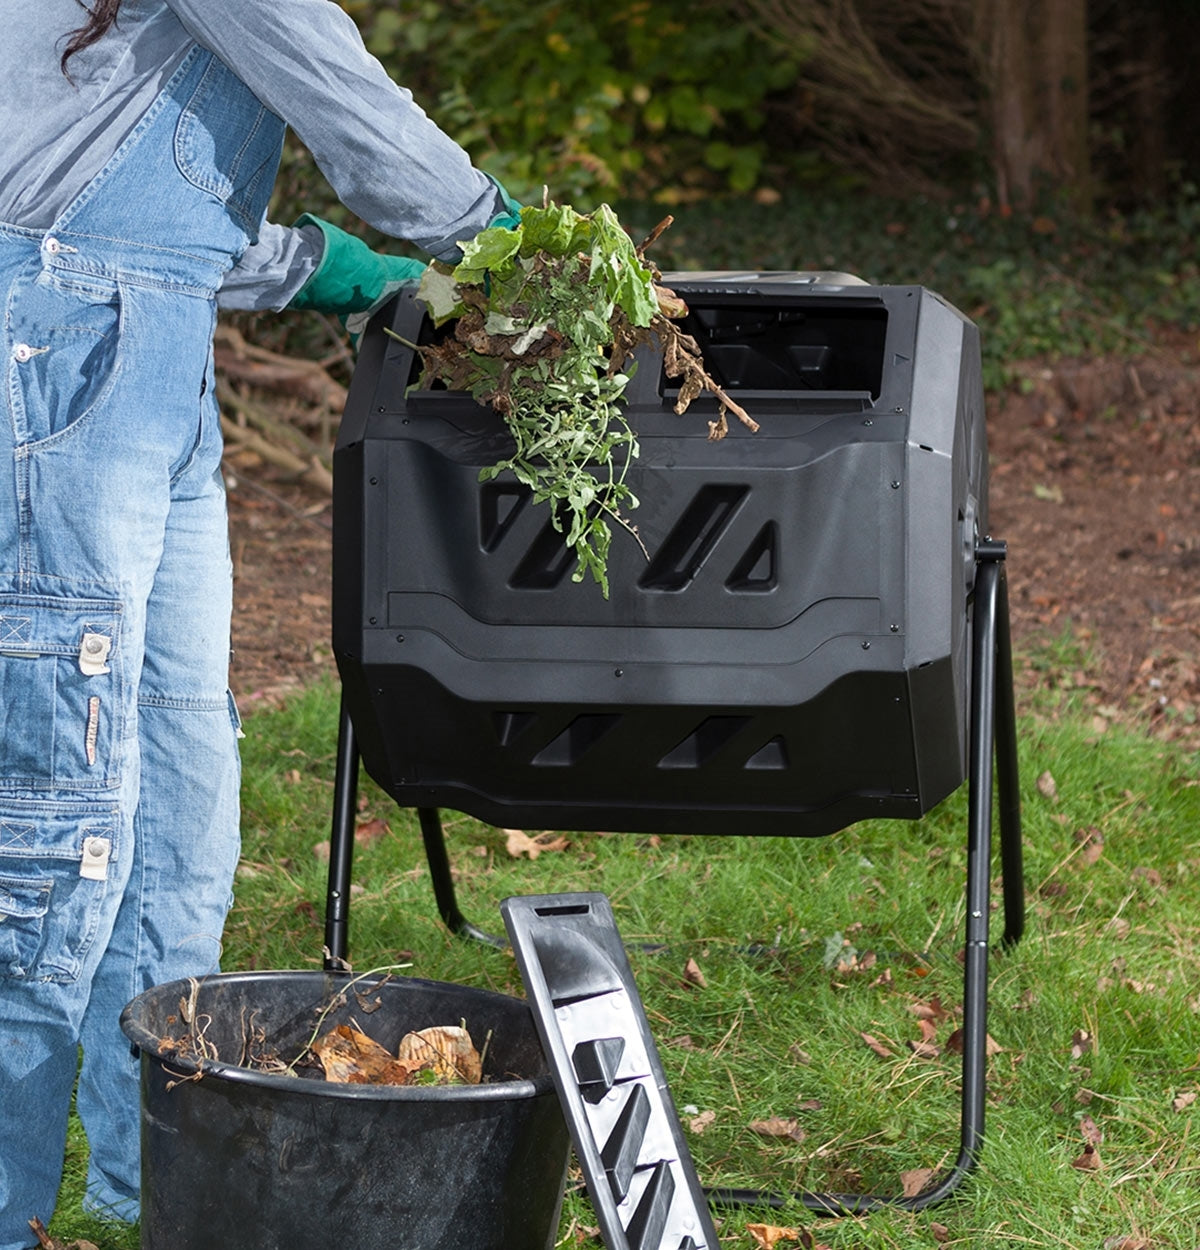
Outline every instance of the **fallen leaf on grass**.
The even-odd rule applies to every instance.
[[[934,1042],[908,1040],[906,1044],[911,1052],[919,1058],[931,1060],[939,1058],[942,1052],[940,1046]]]
[[[1099,1154],[1095,1145],[1089,1142],[1085,1147],[1083,1153],[1071,1162],[1071,1167],[1080,1170],[1095,1170],[1101,1168],[1101,1162]]]
[[[1071,1058],[1078,1060],[1093,1049],[1094,1039],[1087,1030],[1079,1029],[1074,1032],[1072,1039]]]
[[[814,1111],[823,1109],[823,1104],[820,1099],[813,1098],[802,1101],[797,1104],[798,1110],[805,1111]]]
[[[802,1049],[798,1044],[794,1043],[788,1047],[789,1057],[796,1063],[806,1066],[812,1064],[812,1058],[810,1054]]]
[[[686,962],[683,975],[684,983],[693,987],[703,989],[707,989],[707,982],[698,964],[694,958],[689,958]]]
[[[390,833],[390,827],[385,819],[375,818],[357,825],[354,835],[355,842],[361,846],[369,845],[379,840]]]
[[[759,1250],[772,1250],[781,1241],[794,1241],[804,1250],[831,1250],[826,1244],[818,1242],[810,1231],[759,1224],[748,1224],[745,1229],[754,1239]]]
[[[937,1222],[931,1222],[929,1227],[934,1240],[940,1243],[946,1243],[950,1241],[951,1235],[948,1227]]]
[[[691,1118],[688,1122],[688,1127],[690,1131],[698,1135],[702,1134],[708,1126],[716,1120],[716,1113],[711,1110],[706,1110]]]
[[[947,1018],[952,1014],[942,1006],[939,996],[933,996],[927,1003],[919,1002],[910,1003],[907,1010],[920,1020],[937,1022]]]
[[[97,1250],[96,1245],[90,1241],[80,1240],[69,1243],[63,1243],[60,1239],[50,1236],[45,1226],[39,1218],[35,1217],[27,1222],[37,1239],[41,1250]]]
[[[1103,1132],[1091,1116],[1085,1114],[1080,1121],[1080,1129],[1085,1141],[1095,1146],[1101,1144],[1103,1140]]]
[[[786,1138],[799,1142],[805,1139],[806,1133],[799,1125],[799,1121],[771,1115],[768,1119],[752,1121],[749,1126],[750,1130],[760,1136],[775,1138]]]
[[[963,1029],[959,1028],[954,1030],[946,1040],[945,1046],[947,1050],[957,1054],[962,1054],[964,1045]],[[985,1052],[988,1057],[1001,1053],[1003,1049],[991,1036],[987,1034],[985,1044]]]
[[[1172,1102],[1172,1109],[1177,1113],[1182,1112],[1196,1101],[1197,1097],[1197,1091],[1188,1091],[1178,1095]]]
[[[563,851],[570,845],[566,837],[549,834],[540,834],[532,837],[523,831],[514,829],[503,829],[506,839],[506,851],[510,857],[517,858],[525,856],[534,861],[543,851]]]
[[[1103,856],[1104,844],[1104,835],[1097,826],[1091,826],[1085,829],[1077,829],[1074,835],[1075,841],[1082,846],[1080,857],[1085,864],[1093,865]]]
[[[894,1053],[885,1045],[873,1036],[864,1032],[859,1034],[864,1042],[871,1050],[882,1058],[894,1058]]]
[[[1122,1235],[1108,1238],[1103,1242],[1103,1250],[1153,1250],[1153,1243],[1148,1239],[1130,1235]]]
[[[46,1226],[35,1216],[29,1222],[29,1226],[34,1231],[34,1235],[41,1250],[96,1250],[96,1244],[92,1241],[61,1241],[47,1233]]]
[[[1042,796],[1051,801],[1056,801],[1058,796],[1057,784],[1052,774],[1047,770],[1038,777],[1036,783],[1036,788]]]
[[[902,1172],[900,1176],[902,1187],[902,1196],[907,1198],[914,1197],[922,1192],[934,1174],[934,1169],[923,1168]]]
[[[754,1240],[760,1250],[773,1250],[777,1243],[782,1240],[797,1241],[799,1237],[799,1230],[762,1224],[747,1224],[746,1230]]]

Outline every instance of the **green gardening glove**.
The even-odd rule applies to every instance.
[[[287,305],[288,309],[307,309],[340,315],[352,334],[360,333],[372,314],[404,286],[418,282],[426,267],[424,263],[412,258],[388,255],[371,250],[363,241],[326,221],[306,213],[296,221],[295,226],[317,226],[324,238],[324,252],[318,267]]]
[[[516,228],[520,223],[521,204],[512,197],[503,185],[491,174],[484,175],[494,184],[503,203],[504,211],[497,213],[490,223],[490,227],[503,227],[511,230]]]

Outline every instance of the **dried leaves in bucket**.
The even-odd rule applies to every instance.
[[[661,275],[645,257],[645,248],[671,223],[669,218],[637,248],[607,204],[585,216],[568,206],[523,207],[517,228],[488,228],[463,246],[463,260],[454,268],[435,262],[425,273],[418,292],[436,326],[454,322],[453,336],[417,349],[424,360],[423,388],[437,380],[492,406],[504,419],[516,445],[510,457],[480,473],[483,481],[508,471],[531,490],[534,502],[549,503],[552,522],[578,557],[574,581],[590,574],[608,596],[607,561],[613,521],[637,537],[625,514],[638,503],[625,479],[639,446],[621,402],[632,371],[634,351],[644,343],[660,349],[668,377],[679,379],[678,414],[705,390],[715,394],[721,406],[716,420],[709,422],[711,439],[724,437],[728,410],[754,430],[758,426],[706,373],[697,343],[673,322],[688,312],[683,300],[657,282]]]
[[[482,1080],[482,1058],[464,1026],[436,1026],[405,1034],[395,1055],[357,1028],[345,1024],[336,1026],[314,1040],[310,1049],[319,1061],[326,1080],[343,1083],[389,1085],[438,1084],[480,1084]]]

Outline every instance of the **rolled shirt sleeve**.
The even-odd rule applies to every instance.
[[[180,22],[195,41],[215,53],[262,101],[297,133],[344,205],[381,232],[410,241],[437,258],[457,259],[459,243],[486,227],[500,209],[496,187],[470,163],[468,155],[423,112],[408,90],[393,83],[377,59],[368,52],[352,19],[330,0],[167,0]]]

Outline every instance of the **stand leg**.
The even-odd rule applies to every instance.
[[[341,702],[335,775],[335,789],[330,842],[330,858],[326,905],[324,966],[328,972],[347,968],[350,883],[354,842],[354,827],[359,759],[354,730],[344,697]]]
[[[418,808],[418,815],[436,903],[442,920],[453,933],[502,948],[507,945],[506,939],[480,929],[465,918],[458,906],[439,810],[432,808]]]
[[[1019,938],[1023,920],[1023,897],[1020,893],[1020,837],[1016,777],[1015,725],[1011,681],[1011,654],[1003,580],[1004,544],[980,544],[975,591],[970,725],[966,951],[964,975],[963,1050],[960,1152],[954,1165],[930,1187],[913,1197],[804,1192],[783,1195],[745,1189],[709,1190],[709,1200],[718,1205],[782,1207],[794,1202],[827,1215],[860,1215],[889,1206],[918,1212],[947,1198],[976,1165],[984,1134],[986,1087],[987,993],[994,733],[998,728],[1003,740],[999,746],[1005,857],[1006,937]]]
[[[1005,927],[1001,945],[1007,948],[1019,941],[1024,929],[1025,909],[1017,737],[1013,687],[1011,634],[1006,577],[1003,564],[999,564],[996,619],[996,759]]]

